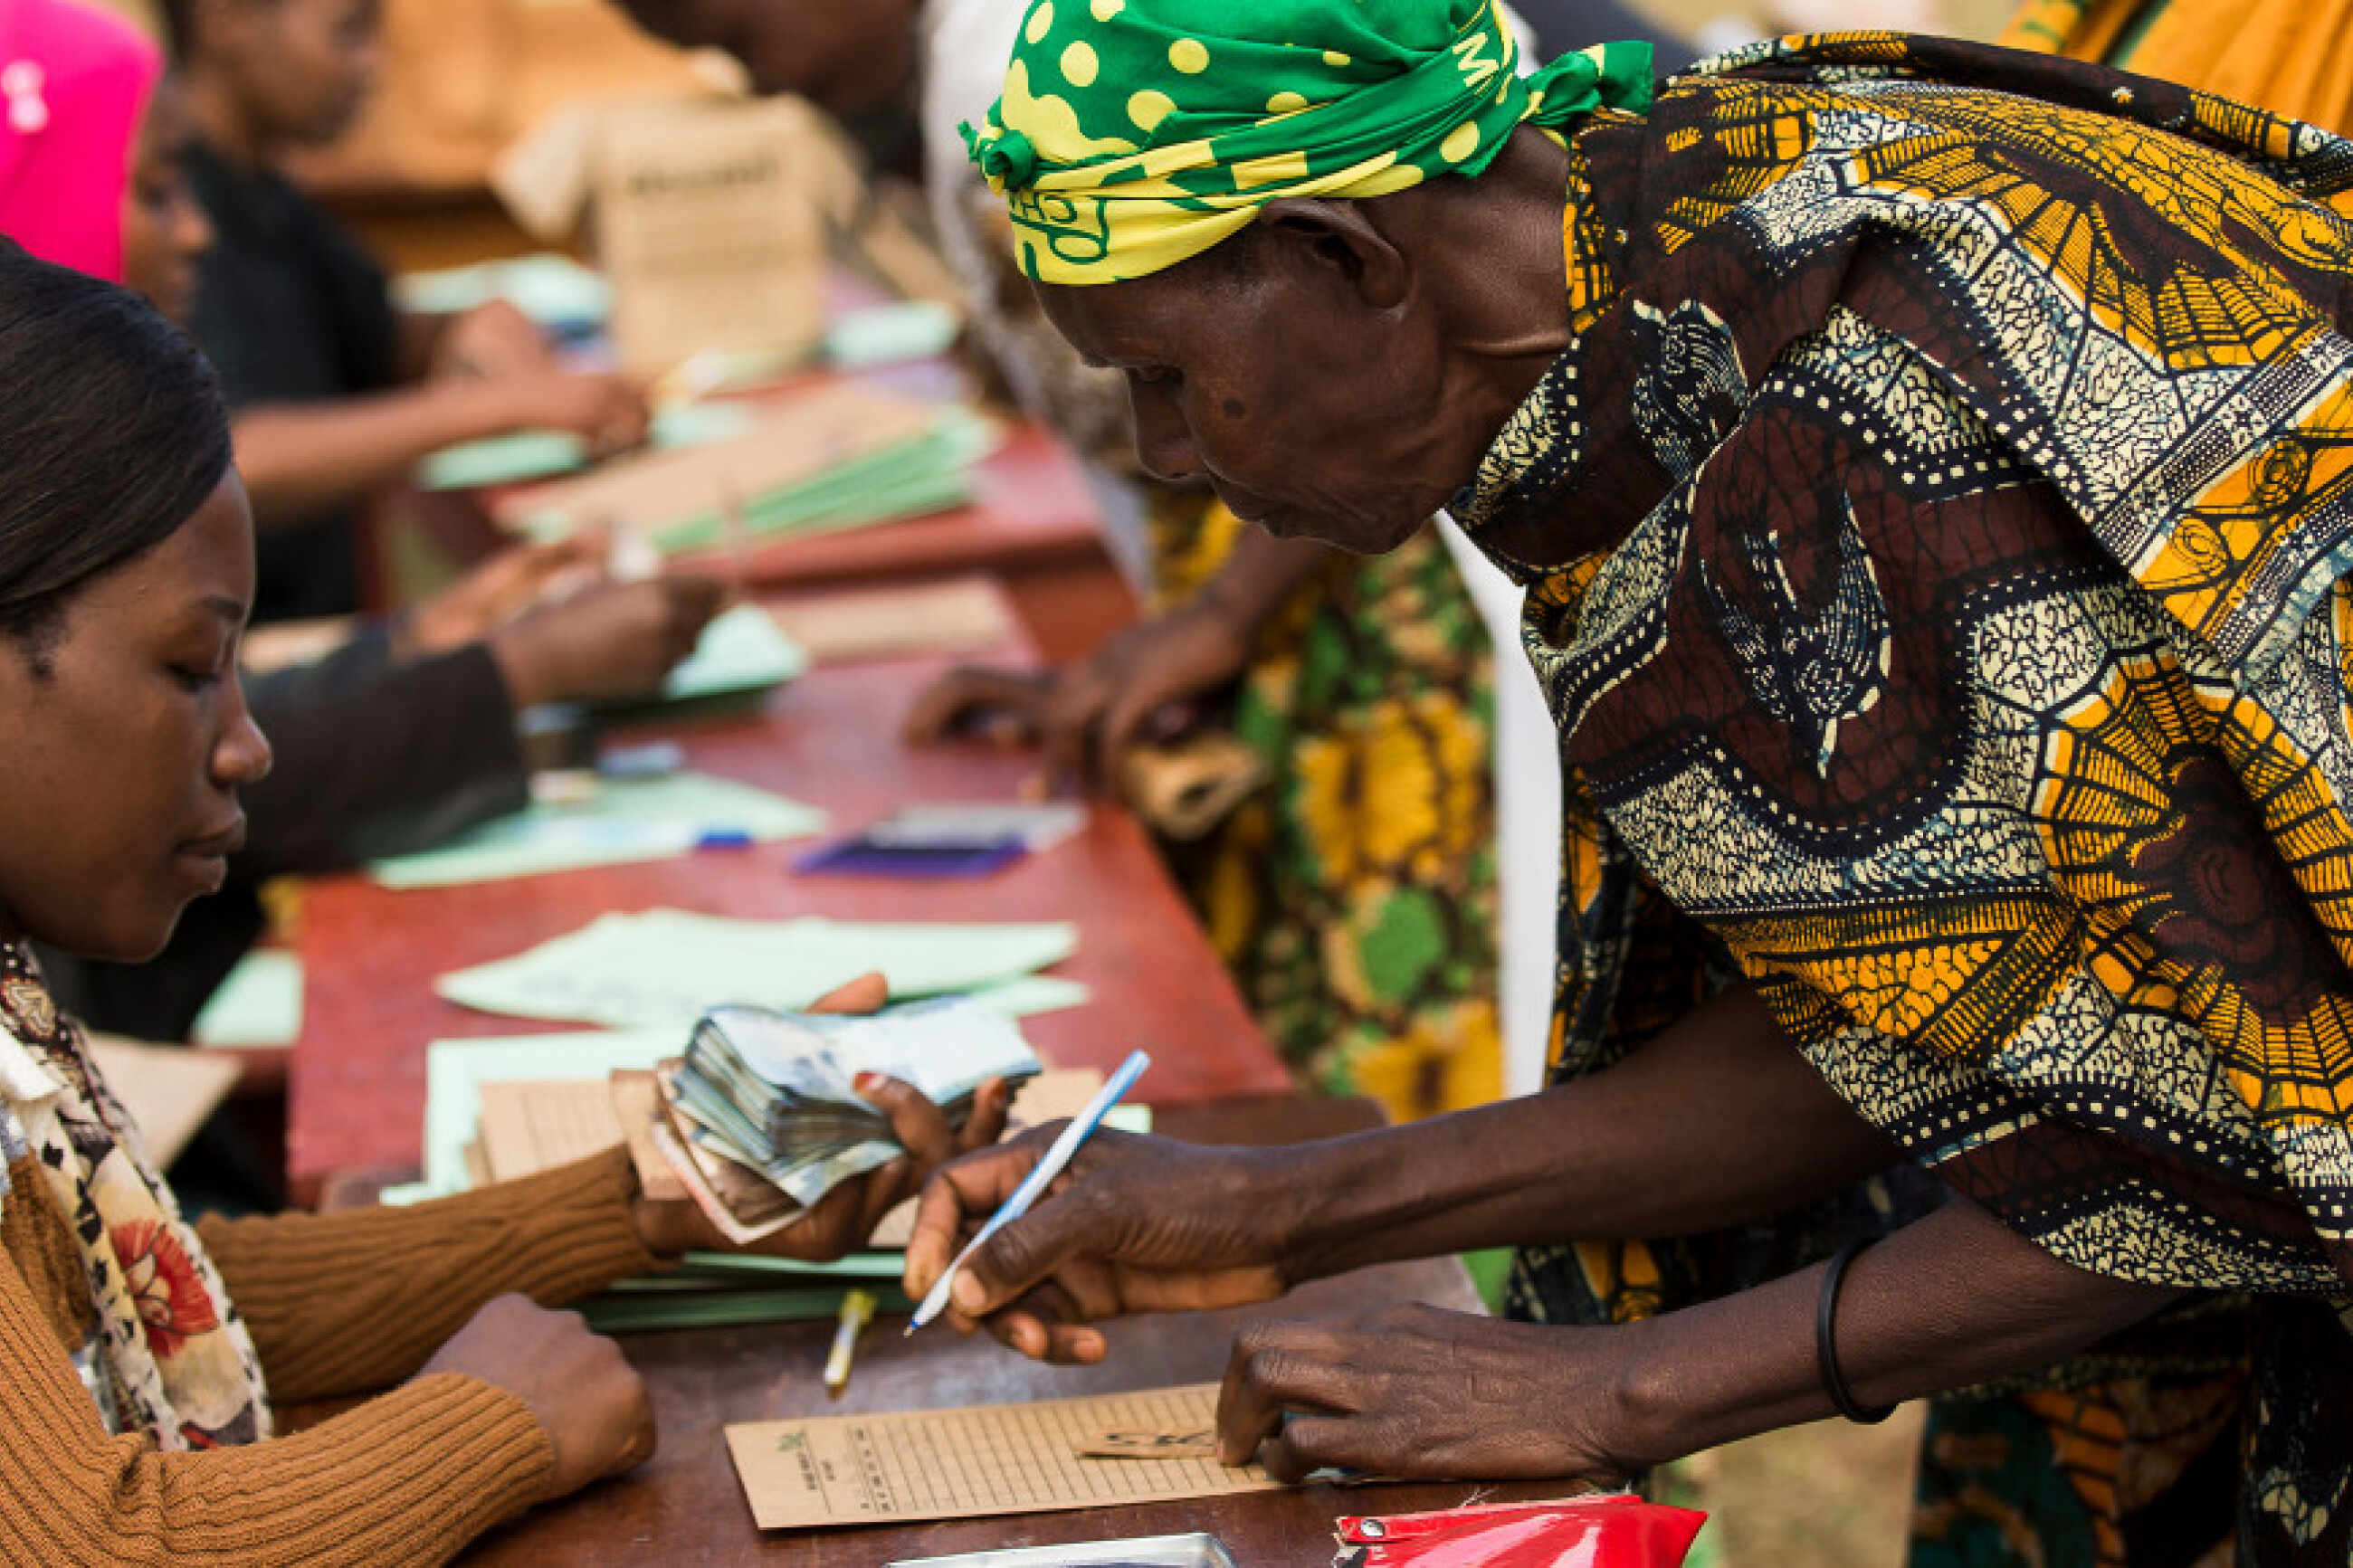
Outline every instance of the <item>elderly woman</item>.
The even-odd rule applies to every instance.
[[[1519,1243],[1512,1322],[1404,1310],[1366,1323],[1262,1325],[1237,1347],[1219,1415],[1226,1458],[1429,1476],[1610,1475],[1762,1429],[2014,1377],[2075,1445],[1980,1561],[2192,1563],[2234,1531],[2244,1563],[2345,1563],[2353,1529],[2352,1355],[2336,1310],[2353,1297],[2353,738],[2347,727],[2352,345],[2341,331],[2353,231],[2316,203],[2353,181],[2353,148],[2306,127],[2154,81],[1968,46],[1866,34],[1758,46],[1651,90],[1640,56],[1603,47],[1521,79],[1485,1],[1039,0],[975,153],[1008,199],[1023,263],[1064,335],[1129,378],[1142,458],[1276,532],[1385,551],[1441,503],[1527,588],[1526,644],[1552,701],[1572,780],[1555,1088],[1538,1097],[1336,1143],[1248,1153],[1099,1137],[1060,1196],[999,1233],[956,1282],[955,1305],[1033,1356],[1099,1356],[1092,1316],[1271,1297],[1293,1281],[1388,1257]],[[1036,1156],[1028,1142],[975,1156],[934,1180],[910,1265],[919,1288]],[[1827,1264],[1737,1226],[1840,1194],[1862,1177],[1878,1184]],[[2156,1431],[2173,1442],[2120,1468],[2098,1453]]]

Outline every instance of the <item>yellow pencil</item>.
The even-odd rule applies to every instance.
[[[875,1298],[867,1290],[853,1288],[846,1291],[839,1310],[837,1330],[823,1373],[823,1379],[828,1390],[838,1392],[846,1385],[858,1338],[863,1328],[872,1316],[877,1305]]]

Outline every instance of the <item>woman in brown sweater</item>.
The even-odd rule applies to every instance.
[[[27,942],[131,961],[155,952],[189,899],[217,887],[244,832],[236,790],[268,771],[269,749],[245,707],[235,660],[255,581],[250,520],[210,371],[184,338],[121,289],[36,260],[0,239],[0,1560],[62,1563],[343,1563],[442,1562],[489,1526],[647,1458],[654,1440],[648,1400],[617,1349],[554,1305],[718,1239],[691,1207],[647,1201],[618,1154],[418,1209],[187,1224],[26,954]],[[862,1086],[914,1155],[834,1195],[776,1241],[806,1256],[844,1251],[937,1159],[1002,1127],[1003,1091],[993,1085],[961,1141],[913,1090],[881,1079]],[[390,1390],[295,1436],[274,1436],[271,1403]],[[879,981],[841,1001],[873,1005]]]

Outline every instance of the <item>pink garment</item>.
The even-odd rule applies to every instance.
[[[123,279],[121,212],[132,145],[146,99],[164,66],[160,49],[125,19],[77,0],[0,0],[0,231],[38,257],[118,282]]]

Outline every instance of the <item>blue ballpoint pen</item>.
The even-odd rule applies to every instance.
[[[1055,1140],[1044,1156],[954,1259],[915,1310],[903,1333],[910,1335],[936,1318],[947,1304],[952,1285],[962,1265],[999,1228],[1024,1215],[1048,1185],[1066,1167],[1078,1150],[1150,1063],[1147,1053],[1136,1049],[1127,1058]]]

